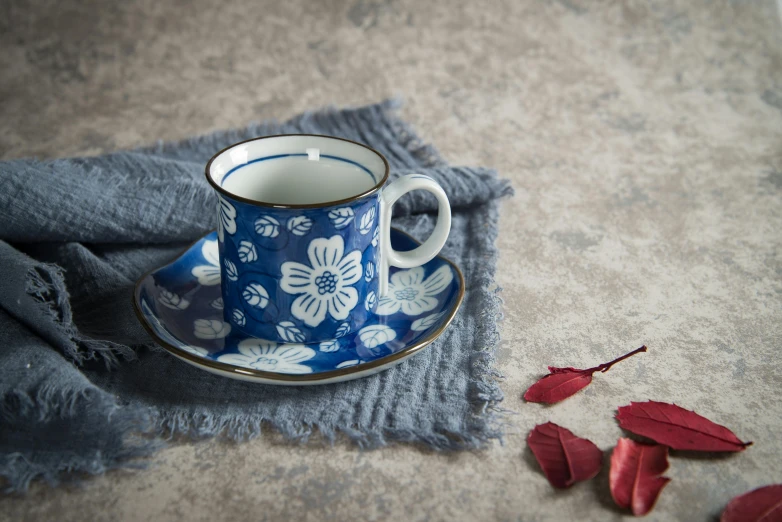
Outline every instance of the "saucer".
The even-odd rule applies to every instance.
[[[377,309],[387,315],[371,314],[370,319],[354,332],[347,321],[336,339],[317,343],[281,343],[253,338],[241,333],[235,325],[243,318],[224,313],[219,281],[220,269],[217,263],[217,232],[212,232],[193,244],[174,261],[143,276],[136,284],[133,303],[139,320],[156,342],[179,359],[209,372],[240,380],[280,385],[310,385],[340,382],[369,376],[392,367],[420,351],[442,334],[455,315],[463,299],[464,279],[459,269],[451,261],[439,256],[419,267],[408,269],[390,268],[389,294],[379,300]],[[413,249],[421,243],[405,233],[391,228],[391,241],[393,248],[400,251]],[[286,320],[277,327],[298,333],[295,323]],[[359,304],[368,308],[375,303]]]

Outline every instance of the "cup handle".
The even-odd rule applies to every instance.
[[[389,267],[393,265],[400,268],[410,268],[422,265],[435,257],[443,247],[449,234],[451,225],[451,211],[448,198],[441,186],[429,176],[418,174],[410,174],[396,180],[383,189],[380,198],[380,260],[379,283],[380,297],[384,296],[388,293]],[[395,251],[391,246],[390,235],[392,207],[398,199],[408,192],[419,189],[428,191],[434,195],[438,202],[438,214],[437,223],[433,232],[425,242],[413,250],[407,251]]]

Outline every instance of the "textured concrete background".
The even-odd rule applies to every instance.
[[[356,105],[399,94],[408,100],[402,114],[454,164],[494,166],[513,180],[518,194],[503,206],[498,281],[504,288],[506,315],[500,361],[509,416],[507,440],[486,451],[445,456],[405,446],[364,453],[349,447],[289,446],[273,435],[242,445],[213,442],[178,445],[158,454],[150,471],[118,472],[54,490],[38,485],[25,497],[0,499],[0,517],[16,520],[377,520],[614,520],[622,517],[608,495],[606,469],[595,479],[564,492],[552,491],[532,459],[523,439],[535,424],[552,419],[609,451],[622,433],[612,418],[616,407],[634,400],[674,401],[726,425],[756,444],[742,454],[719,458],[671,458],[670,483],[648,520],[714,520],[731,496],[782,479],[782,358],[782,30],[773,2],[555,2],[273,1],[8,2],[0,3],[0,151],[3,157],[91,154],[232,127],[271,117],[282,118],[326,104]],[[523,403],[519,397],[547,365],[594,365],[646,342],[652,350],[598,376],[587,391],[553,408]]]

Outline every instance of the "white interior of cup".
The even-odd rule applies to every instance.
[[[215,184],[232,195],[264,204],[279,205],[312,205],[340,201],[364,194],[383,182],[386,171],[386,165],[382,157],[371,149],[356,143],[328,137],[302,135],[267,137],[238,144],[222,152],[211,161],[207,174]]]

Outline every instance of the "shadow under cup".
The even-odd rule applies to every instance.
[[[378,264],[380,224],[380,190],[388,178],[388,163],[379,153],[361,144],[337,138],[309,135],[287,135],[259,138],[236,144],[216,154],[206,166],[206,177],[218,194],[218,231],[224,316],[231,327],[251,336],[286,343],[318,342],[333,339],[357,330],[368,318],[377,305],[379,290]]]

